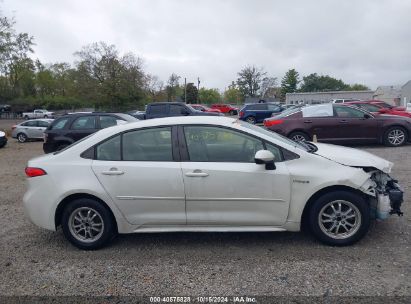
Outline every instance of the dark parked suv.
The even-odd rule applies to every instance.
[[[43,149],[46,154],[60,150],[77,141],[101,129],[124,123],[137,121],[139,120],[127,114],[117,113],[98,113],[95,112],[91,113],[76,113],[63,116],[53,121],[53,123],[48,127],[44,133],[44,140]]]
[[[246,121],[252,124],[258,123],[262,123],[265,119],[271,117],[273,113],[279,113],[283,111],[282,107],[276,104],[272,103],[253,103],[251,104],[245,104],[243,108],[239,111],[239,119]]]

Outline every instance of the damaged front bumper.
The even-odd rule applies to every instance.
[[[386,219],[389,215],[396,214],[399,216],[402,216],[401,206],[403,202],[403,195],[404,193],[397,180],[392,179],[388,174],[380,171],[369,172],[371,177],[366,184],[367,188],[364,192],[370,195],[374,198],[371,205],[374,214],[376,218],[381,219]]]

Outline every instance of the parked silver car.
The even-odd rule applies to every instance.
[[[17,139],[21,143],[25,142],[29,139],[43,139],[44,132],[53,120],[54,119],[35,119],[31,120],[28,120],[12,127],[12,137]]]

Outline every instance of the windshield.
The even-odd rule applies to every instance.
[[[292,140],[277,133],[273,132],[261,127],[248,123],[244,121],[239,121],[241,126],[247,128],[251,130],[256,131],[272,138],[281,142],[301,149],[305,151],[309,151],[310,149],[304,144],[296,142]]]

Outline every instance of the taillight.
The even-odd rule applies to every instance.
[[[285,121],[283,120],[264,120],[264,126],[267,127],[268,127],[281,124]]]
[[[48,174],[44,170],[40,168],[30,167],[26,167],[25,172],[28,178],[29,177],[35,177],[42,176]]]
[[[244,112],[242,111],[239,112],[239,117],[243,117],[244,116]]]
[[[14,125],[11,127],[12,132],[17,126],[15,125]]]

